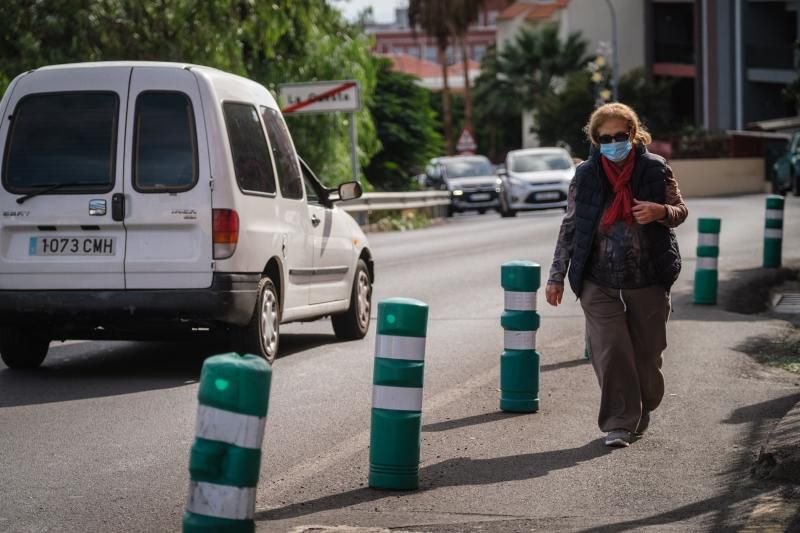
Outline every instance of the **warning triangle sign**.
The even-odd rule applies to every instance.
[[[456,150],[460,153],[473,152],[477,149],[477,145],[469,129],[465,128],[461,131],[456,147]]]

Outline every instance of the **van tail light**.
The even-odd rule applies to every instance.
[[[213,253],[214,259],[226,259],[232,256],[235,252],[239,236],[239,218],[236,210],[224,209],[213,209]]]

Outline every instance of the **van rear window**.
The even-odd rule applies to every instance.
[[[134,187],[141,192],[169,192],[184,191],[192,188],[197,180],[196,138],[193,112],[191,102],[185,94],[174,92],[146,92],[137,96],[134,141]]]
[[[118,110],[119,100],[114,92],[72,92],[68,93],[36,94],[22,98],[14,111],[6,151],[3,173],[3,182],[6,188],[13,192],[27,192],[44,187],[62,185],[61,192],[76,188],[83,192],[109,191],[113,185]]]

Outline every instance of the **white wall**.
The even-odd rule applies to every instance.
[[[645,2],[641,0],[611,0],[616,12],[618,41],[620,75],[636,67],[643,67],[645,63]],[[578,30],[589,42],[588,53],[594,55],[600,42],[605,41],[611,44],[612,38],[612,23],[610,11],[605,0],[571,0],[567,8],[562,11],[562,33],[567,34]]]

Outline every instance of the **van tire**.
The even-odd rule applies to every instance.
[[[790,185],[793,196],[800,196],[800,177],[793,172],[792,172],[790,181]]]
[[[372,290],[372,284],[366,263],[360,258],[357,263],[350,299],[350,306],[346,312],[331,316],[334,333],[339,340],[356,340],[364,338],[368,331],[370,322]]]
[[[269,277],[265,277],[260,280],[257,290],[258,296],[251,320],[246,326],[231,328],[231,340],[236,350],[243,354],[251,354],[259,356],[271,363],[276,359],[279,346],[279,329],[281,317],[280,301],[273,281]]]
[[[7,366],[12,369],[31,369],[38,368],[46,357],[51,339],[47,336],[35,332],[31,329],[17,328],[1,328],[0,333],[0,357]]]

